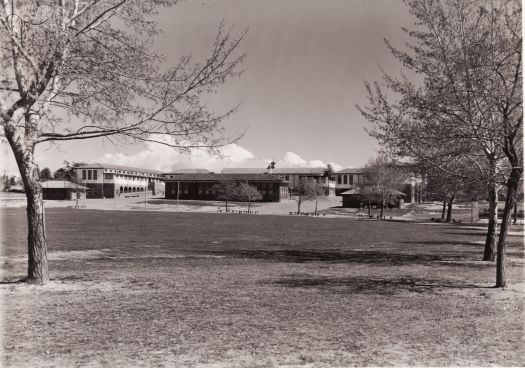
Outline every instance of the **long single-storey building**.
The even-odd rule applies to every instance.
[[[355,188],[341,193],[342,199],[342,207],[347,208],[359,208],[368,205],[368,201],[360,192],[359,188]],[[404,203],[404,199],[406,196],[406,194],[394,189],[390,189],[389,193],[394,200],[394,204],[398,206],[402,207]],[[374,201],[373,205],[380,205],[382,204]],[[389,204],[391,207],[392,203]]]
[[[226,168],[222,170],[222,174],[266,174],[273,175],[282,179],[287,186],[289,192],[293,192],[296,187],[298,187],[301,180],[312,180],[321,185],[325,188],[327,194],[333,195],[335,192],[335,186],[333,182],[326,172],[326,168],[321,167],[307,168],[275,168],[272,164],[267,168]]]
[[[64,180],[50,180],[50,181],[41,182],[43,194],[43,200],[66,200],[85,199],[87,187]]]
[[[165,199],[195,200],[218,200],[218,195],[215,186],[221,182],[247,183],[257,188],[262,195],[262,201],[267,202],[279,202],[281,197],[287,196],[287,187],[280,178],[273,175],[265,174],[221,174],[204,173],[200,174],[183,174],[177,175],[172,178],[165,178]]]

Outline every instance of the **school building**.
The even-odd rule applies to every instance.
[[[80,166],[75,168],[77,180],[82,185],[86,187],[86,198],[111,198],[124,196],[130,193],[151,192],[151,195],[160,195],[164,193],[164,183],[162,179],[160,171],[123,166],[97,163]]]
[[[165,199],[195,200],[217,200],[219,195],[215,186],[222,182],[247,183],[255,187],[262,195],[262,201],[267,202],[279,202],[281,197],[287,195],[287,188],[281,179],[273,175],[265,174],[228,174],[199,173],[195,174],[184,174],[174,175],[165,179]]]

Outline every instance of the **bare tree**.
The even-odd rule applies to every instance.
[[[0,57],[0,71],[3,84],[0,102],[1,126],[14,154],[26,190],[28,230],[28,282],[43,283],[48,280],[47,248],[41,206],[42,194],[34,152],[38,144],[102,137],[116,142],[156,142],[182,150],[197,147],[212,149],[233,140],[224,137],[221,121],[233,113],[234,109],[218,114],[209,112],[202,100],[207,93],[213,92],[230,77],[239,75],[238,68],[245,56],[236,52],[244,34],[235,36],[221,24],[209,56],[201,63],[193,62],[190,56],[181,57],[172,68],[163,69],[164,58],[152,51],[151,44],[160,31],[154,19],[158,7],[173,5],[177,1],[133,0],[71,0],[15,1],[2,0],[0,4],[0,39],[2,46]]]
[[[404,167],[401,167],[384,155],[381,155],[375,158],[371,158],[365,166],[364,171],[364,179],[359,188],[360,194],[369,204],[375,202],[379,203],[381,207],[380,212],[380,218],[383,218],[384,209],[386,205],[394,203],[399,195],[398,190],[402,188],[409,177]]]
[[[251,185],[247,182],[245,182],[238,185],[236,193],[236,198],[242,201],[247,201],[248,203],[248,211],[250,211],[251,207],[251,202],[261,200],[263,197],[261,193],[259,192],[255,186]]]
[[[213,188],[217,194],[217,199],[224,200],[225,204],[225,211],[228,212],[228,202],[233,200],[237,197],[238,193],[238,185],[236,182],[224,180],[213,186]]]
[[[451,222],[453,204],[456,199],[463,199],[468,196],[469,198],[476,197],[482,185],[477,175],[477,169],[472,167],[470,161],[461,156],[453,158],[449,158],[447,166],[448,170],[457,173],[461,173],[461,175],[454,175],[426,163],[418,163],[417,166],[420,171],[423,172],[427,180],[427,190],[433,195],[439,196],[443,202],[442,218],[447,222]],[[486,190],[486,186],[482,189]]]
[[[398,155],[414,157],[450,174],[461,176],[461,172],[449,170],[449,160],[462,156],[478,169],[478,177],[486,181],[489,189],[490,209],[489,219],[494,222],[497,200],[496,191],[498,181],[504,182],[509,190],[498,243],[497,286],[505,286],[504,268],[505,248],[508,220],[522,172],[522,119],[521,2],[511,0],[488,1],[466,0],[406,0],[409,10],[417,18],[416,29],[407,32],[415,44],[407,44],[407,51],[400,50],[387,43],[393,53],[409,71],[420,75],[423,79],[420,88],[405,75],[400,78],[385,75],[383,84],[366,85],[370,103],[360,110],[367,119],[374,124],[373,135],[390,150]],[[489,226],[486,242],[486,254],[494,253],[495,226]]]
[[[300,214],[301,210],[301,206],[305,201],[316,200],[316,207],[315,211],[317,211],[317,201],[321,193],[324,189],[314,179],[308,178],[300,178],[298,185],[291,190],[291,197],[296,201],[297,205],[297,213]]]

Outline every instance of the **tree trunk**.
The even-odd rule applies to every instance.
[[[517,224],[518,205],[518,201],[516,200],[514,204],[513,211],[513,224]]]
[[[12,149],[24,186],[27,203],[26,211],[27,215],[28,235],[28,271],[26,281],[30,283],[43,284],[49,281],[49,275],[47,255],[47,243],[45,233],[45,222],[42,198],[42,189],[41,184],[38,179],[38,167],[34,161],[34,146],[37,136],[38,115],[34,114],[29,114],[21,118],[25,120],[25,129],[21,131],[8,126],[4,128],[5,135]]]
[[[483,260],[486,261],[495,261],[495,249],[497,229],[497,221],[498,211],[497,206],[498,202],[497,187],[494,179],[490,178],[488,185],[489,208],[488,211],[488,226],[486,238],[485,245]]]
[[[318,202],[318,198],[316,198],[315,207],[314,214],[317,215]]]
[[[453,202],[455,198],[454,194],[453,196],[449,197],[448,202],[448,206],[447,213],[446,222],[450,222],[451,221],[452,211]]]
[[[384,207],[385,201],[383,200],[381,204],[380,217],[381,220],[383,217]]]
[[[44,209],[42,199],[42,192],[39,183],[34,188],[26,189],[27,207],[28,233],[28,275],[27,282],[34,283],[43,284],[49,281],[49,276],[47,256],[47,242],[45,232],[45,220]]]
[[[225,204],[225,211],[227,214],[228,210],[228,202],[226,199]]]
[[[441,219],[444,220],[445,218],[446,209],[447,205],[447,200],[445,196],[443,200],[442,214]]]
[[[368,205],[368,215],[370,218],[371,214],[371,204],[369,200]]]
[[[520,180],[523,169],[520,167],[513,167],[510,177],[507,182],[507,197],[505,203],[504,211],[501,225],[497,247],[496,283],[496,287],[506,287],[506,274],[505,270],[506,252],[506,241],[511,214],[511,210],[516,203],[516,194],[518,190]]]
[[[250,212],[251,202],[250,198],[249,200],[248,207],[248,212]]]
[[[489,225],[487,229],[487,236],[485,240],[485,250],[483,254],[483,261],[494,261],[494,251],[496,247],[496,236],[498,228],[498,188],[494,177],[496,174],[496,168],[495,163],[489,162],[490,167],[490,173],[491,177],[488,182],[489,206]]]

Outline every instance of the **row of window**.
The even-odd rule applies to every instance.
[[[120,170],[106,169],[109,173],[115,173],[131,175],[140,176],[157,177],[161,177],[161,175],[160,174],[156,174],[143,172],[136,172],[126,171]]]
[[[115,175],[115,177],[120,178],[129,178],[129,175],[133,175],[136,177],[140,176],[140,178],[132,179],[133,180],[139,180],[141,178],[146,179],[146,177],[160,177],[160,175],[140,173],[134,172],[118,171],[118,174],[126,174],[124,175]],[[82,180],[97,180],[97,176],[98,170],[82,170]],[[109,180],[113,178],[114,174],[113,173],[117,174],[117,170],[109,170],[110,173],[104,173],[104,178]]]
[[[340,184],[347,184],[354,185],[354,175],[338,175],[337,179],[337,183]],[[356,184],[360,181],[362,176],[358,175],[356,177]]]
[[[136,181],[145,181],[149,179],[142,177],[132,177],[123,175],[119,175],[110,173],[104,173],[104,180],[122,179]],[[96,170],[82,170],[82,179],[85,180],[97,180],[98,176],[98,171]],[[159,180],[154,179],[150,181],[158,182]]]
[[[98,171],[96,170],[82,170],[82,179],[85,180],[97,180]]]
[[[197,190],[198,194],[216,194],[215,184],[211,183],[197,183]],[[273,195],[273,186],[268,183],[260,183],[254,185],[261,194]],[[181,194],[185,194],[186,195],[190,193],[191,183],[180,183],[178,186]],[[177,193],[177,185],[173,185],[171,191],[172,195]]]

